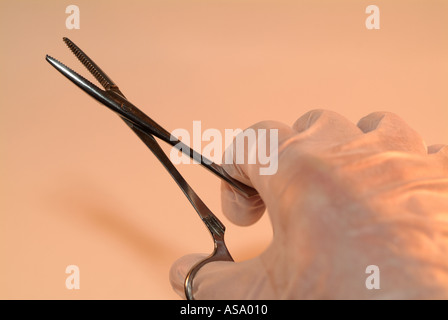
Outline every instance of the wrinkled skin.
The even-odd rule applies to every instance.
[[[226,184],[222,183],[222,205],[224,214],[237,225],[251,225],[259,219],[267,207],[274,234],[270,247],[257,258],[237,263],[215,262],[204,266],[195,277],[194,292],[195,299],[411,299],[448,298],[448,146],[438,145],[427,147],[419,134],[396,115],[385,112],[377,112],[364,117],[355,125],[340,115],[329,111],[315,110],[305,114],[290,127],[282,123],[269,121],[256,124],[252,128],[277,128],[279,132],[279,147],[278,172],[270,176],[259,175],[258,165],[223,165],[227,172],[237,179],[256,188],[261,196],[247,199],[236,193]],[[170,281],[175,291],[184,298],[183,282],[190,267],[205,256],[196,254],[184,257],[175,262],[170,272]],[[380,271],[380,289],[367,290],[366,285],[366,268],[370,265],[377,265]]]

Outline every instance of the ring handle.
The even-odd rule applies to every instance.
[[[211,262],[220,261],[227,261],[232,262],[234,261],[227,248],[225,244],[224,239],[218,239],[214,238],[214,250],[212,254],[206,258],[200,261],[193,266],[188,273],[185,279],[184,285],[185,295],[188,300],[195,300],[193,294],[193,281],[196,274],[204,265]]]

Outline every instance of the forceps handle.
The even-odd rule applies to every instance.
[[[174,144],[170,142],[175,148],[181,146],[183,153],[187,155],[191,158],[196,160],[200,160],[200,164],[206,168],[220,178],[228,183],[237,191],[247,197],[251,197],[257,195],[258,193],[255,189],[237,180],[232,177],[219,165],[203,156],[199,153],[185,145],[181,141],[177,140],[178,142]],[[187,154],[186,150],[190,150]]]
[[[208,257],[200,261],[193,266],[190,270],[186,277],[184,284],[185,295],[188,300],[194,300],[193,289],[193,281],[196,274],[205,264],[216,261],[227,261],[232,262],[234,261],[229,252],[226,246],[223,238],[221,239],[215,239],[214,243],[215,245],[213,253]]]
[[[193,291],[193,280],[197,272],[206,264],[215,261],[234,261],[229,252],[224,241],[225,226],[221,222],[210,210],[189,185],[166,155],[152,135],[146,133],[134,125],[129,120],[122,118],[125,122],[149,148],[162,164],[176,182],[195,209],[202,220],[207,227],[212,236],[214,243],[214,249],[212,254],[192,267],[187,275],[184,283],[185,295],[188,300],[194,300]]]

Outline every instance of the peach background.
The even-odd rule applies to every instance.
[[[62,36],[69,37],[90,55],[117,83],[130,100],[167,129],[184,128],[191,130],[193,120],[201,120],[203,129],[245,128],[258,121],[272,119],[292,124],[296,118],[312,108],[332,109],[355,121],[373,111],[388,110],[399,114],[423,135],[428,144],[448,142],[448,1],[408,1],[333,1],[168,0],[162,1],[0,1],[0,162],[0,298],[113,299],[176,299],[167,279],[171,263],[179,257],[192,252],[211,252],[211,238],[182,193],[150,152],[117,116],[93,100],[64,78],[43,59],[47,53],[86,75],[86,71],[62,43]],[[179,168],[206,203],[228,225],[227,242],[234,257],[239,261],[256,256],[268,245],[272,235],[267,216],[251,228],[232,226],[220,213],[219,180],[205,170],[193,165],[184,165]],[[381,9],[381,30],[366,30],[364,8],[374,3]],[[65,7],[71,4],[79,5],[81,15],[81,30],[67,30]],[[79,265],[81,273],[81,290],[67,290],[65,268],[71,264]]]

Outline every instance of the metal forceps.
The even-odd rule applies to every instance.
[[[128,101],[115,83],[77,46],[67,38],[63,38],[66,45],[104,88],[103,90],[68,67],[46,54],[46,60],[66,77],[92,97],[119,115],[124,121],[155,155],[178,185],[195,209],[211,234],[214,242],[214,249],[211,255],[194,265],[187,275],[184,284],[185,294],[188,300],[193,300],[193,280],[198,270],[207,263],[215,261],[233,261],[224,241],[225,226],[221,222],[202,201],[178,171],[155,139],[154,136],[176,147],[228,183],[236,190],[248,198],[257,194],[256,190],[234,179],[227,174],[222,167],[214,163],[183,143]]]

